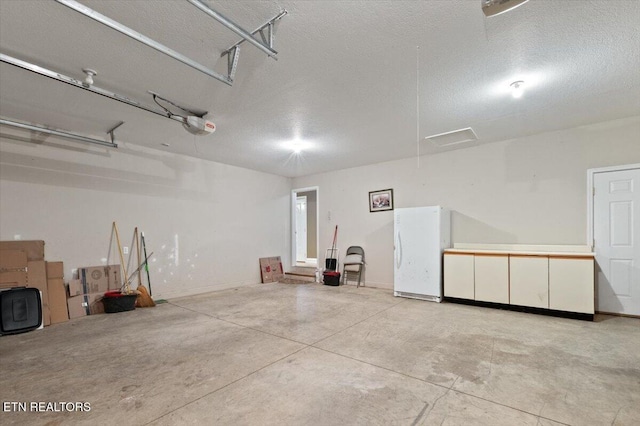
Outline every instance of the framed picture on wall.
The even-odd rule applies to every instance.
[[[369,206],[370,212],[375,212],[393,210],[393,189],[387,189],[383,190],[373,191],[369,192]]]

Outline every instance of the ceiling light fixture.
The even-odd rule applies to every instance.
[[[292,144],[292,149],[295,154],[300,154],[303,148],[303,144],[300,142],[302,141],[294,141]]]
[[[97,75],[97,71],[87,68],[83,68],[82,70],[86,75],[86,77],[84,81],[88,86],[93,85],[94,82],[93,77]]]
[[[295,138],[295,139],[287,141],[281,143],[281,147],[286,150],[291,152],[297,155],[301,154],[302,152],[311,148],[312,144],[308,141],[299,138]]]
[[[490,17],[498,15],[509,11],[529,1],[527,0],[482,0],[482,10],[486,17]]]
[[[510,85],[512,93],[512,96],[517,99],[522,97],[522,96],[524,92],[524,81],[520,80],[511,83]]]

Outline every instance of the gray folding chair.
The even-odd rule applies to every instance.
[[[360,285],[365,263],[365,254],[363,248],[359,246],[351,246],[347,249],[345,258],[343,262],[343,274],[342,276],[343,284],[346,284],[348,279],[348,275],[353,275],[357,274],[357,287],[361,286]]]

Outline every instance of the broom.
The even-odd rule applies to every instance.
[[[149,291],[149,295],[152,296],[152,288],[151,284],[150,277],[148,262],[145,262],[145,270],[146,272]],[[147,253],[145,239],[144,232],[141,232],[141,238],[144,256],[147,257]]]
[[[135,304],[136,307],[154,307],[155,303],[147,291],[146,287],[142,286],[141,273],[141,269],[143,265],[148,268],[147,264],[148,256],[144,261],[140,263],[141,253],[138,234],[138,228],[136,227],[134,232],[135,236],[137,251],[137,257],[139,266],[137,270],[138,281],[138,285],[137,289],[138,293]]]
[[[124,256],[122,246],[120,241],[118,229],[115,220],[112,226],[112,232],[115,232],[116,239],[118,247],[121,263],[121,267],[124,273],[124,280],[127,280],[127,274],[126,265],[124,261]],[[123,287],[125,291],[123,292],[126,294],[132,293],[131,292],[130,288],[127,281]]]
[[[134,278],[136,273],[144,266],[146,261],[153,255],[153,251],[148,256],[135,270],[131,275],[127,278],[122,286],[123,289],[128,288],[131,282]],[[129,290],[131,291],[127,294],[139,294],[138,290]]]

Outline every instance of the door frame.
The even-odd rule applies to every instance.
[[[297,244],[295,232],[296,228],[296,209],[297,193],[302,192],[315,191],[316,195],[316,248],[317,257],[319,260],[319,228],[320,224],[319,211],[320,201],[319,186],[314,186],[310,187],[307,187],[292,189],[291,194],[291,253],[291,267],[296,267],[297,251]]]
[[[591,250],[595,250],[594,237],[594,211],[593,213],[594,205],[594,178],[595,174],[636,169],[640,169],[640,163],[634,163],[636,164],[622,165],[588,169],[587,172],[587,236],[586,241]]]

